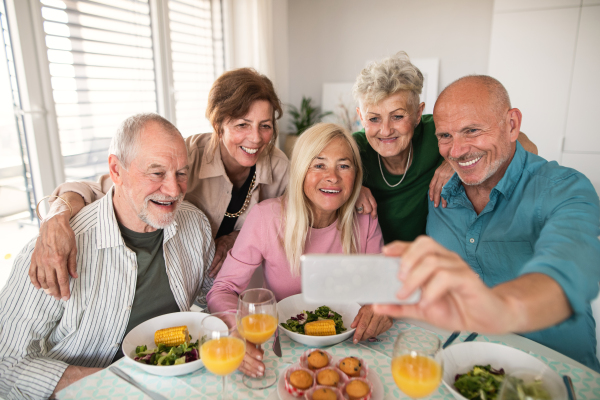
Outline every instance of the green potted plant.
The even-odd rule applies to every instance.
[[[331,111],[323,113],[320,112],[320,107],[311,105],[312,98],[303,96],[300,107],[299,109],[293,105],[289,105],[289,113],[292,117],[290,126],[293,131],[287,135],[284,147],[284,151],[287,156],[291,158],[293,148],[298,137],[307,129],[316,123],[320,122],[323,117],[324,117],[333,113]]]

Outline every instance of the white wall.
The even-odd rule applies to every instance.
[[[599,106],[600,78],[598,67],[600,60],[600,0],[496,0],[494,4],[493,25],[491,37],[489,73],[500,80],[507,88],[513,105],[523,112],[522,129],[538,147],[540,155],[583,172],[600,192],[600,131],[595,117]]]
[[[303,95],[310,96],[319,104],[321,97],[322,84],[326,82],[353,82],[366,63],[404,49],[412,58],[440,57],[440,86],[438,92],[454,80],[469,73],[487,73],[493,0],[424,0],[420,1],[404,0],[288,0],[289,101],[298,106]]]

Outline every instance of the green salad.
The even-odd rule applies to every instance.
[[[157,348],[152,349],[148,349],[146,345],[138,346],[136,348],[136,354],[135,361],[146,364],[163,366],[183,364],[189,362],[195,361],[200,358],[199,347],[204,343],[205,339],[204,336],[202,339],[192,343],[184,343],[178,346],[167,346],[163,344],[159,344]]]
[[[304,329],[304,325],[309,322],[331,319],[335,321],[335,326],[336,334],[339,334],[347,330],[343,325],[342,316],[328,307],[326,306],[321,306],[313,312],[309,311],[304,311],[294,317],[293,316],[284,323],[280,324],[282,327],[290,331],[301,334],[305,334]]]
[[[465,374],[456,374],[454,386],[461,395],[470,400],[495,400],[499,392],[500,388],[505,376],[504,369],[496,370],[489,365],[484,366],[476,365],[473,369]]]
[[[522,379],[515,377],[509,376],[505,379],[511,384],[505,384],[505,388],[501,389],[504,391],[503,395],[503,399],[508,400],[527,400],[531,399],[542,400],[552,400],[552,398],[544,386],[543,382],[540,380],[535,380],[532,382],[527,383]]]
[[[454,386],[461,395],[470,400],[495,400],[499,394],[501,386],[505,379],[509,380],[513,385],[509,385],[510,389],[504,388],[503,400],[525,400],[529,399],[544,400],[551,400],[551,396],[544,387],[542,381],[536,380],[527,384],[523,379],[506,375],[503,369],[496,370],[489,365],[484,366],[476,365],[473,369],[465,374],[456,374]]]

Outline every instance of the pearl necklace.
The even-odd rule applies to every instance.
[[[384,182],[390,187],[395,187],[401,184],[405,178],[407,174],[410,163],[412,151],[412,143],[411,141],[410,146],[409,153],[407,162],[404,175],[403,176],[401,180],[397,183],[393,185],[390,184],[386,179],[384,175],[381,163],[381,158],[378,152],[378,156],[379,166]]]

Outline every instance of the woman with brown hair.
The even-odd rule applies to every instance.
[[[215,277],[233,244],[251,207],[260,201],[281,196],[287,186],[289,161],[282,151],[274,146],[278,135],[276,120],[282,116],[281,104],[270,80],[252,69],[242,68],[226,72],[217,79],[210,90],[206,115],[214,129],[212,133],[196,134],[185,139],[189,158],[188,187],[185,199],[201,209],[208,217],[215,242],[215,256],[209,272],[210,276]],[[103,175],[98,182],[73,182],[61,184],[52,195],[59,195],[69,203],[70,209],[62,202],[55,202],[40,228],[40,235],[33,254],[30,269],[31,282],[38,288],[43,287],[50,294],[57,298],[68,299],[70,295],[68,274],[77,278],[75,261],[76,249],[73,232],[69,224],[70,214],[74,215],[86,205],[101,198],[113,186],[109,175]]]

